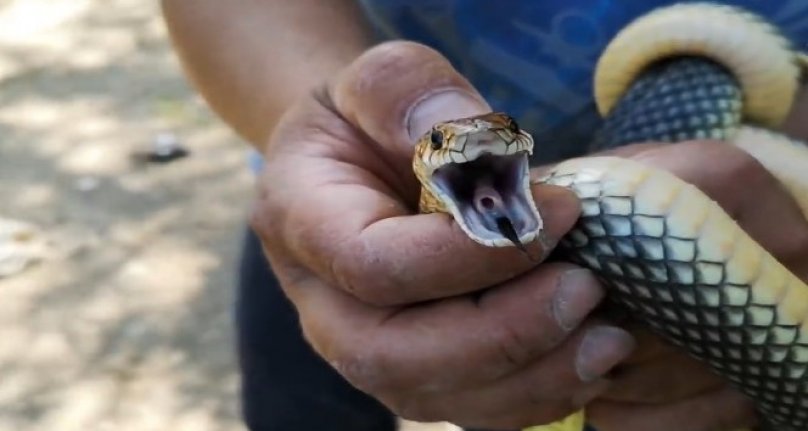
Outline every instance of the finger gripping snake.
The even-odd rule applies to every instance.
[[[574,228],[560,241],[557,251],[565,258],[592,270],[607,286],[610,299],[669,342],[684,348],[754,400],[765,422],[779,430],[808,430],[808,286],[741,229],[734,219],[702,191],[671,174],[636,161],[614,157],[583,157],[561,162],[535,182],[568,188],[578,196],[583,210]],[[707,3],[690,3],[661,8],[635,20],[618,33],[601,54],[594,75],[594,97],[604,122],[592,139],[594,151],[632,143],[719,139],[751,154],[783,184],[808,218],[808,147],[775,132],[790,111],[799,87],[805,57],[794,50],[775,27],[743,9]],[[420,212],[448,212],[471,239],[487,247],[523,246],[543,236],[542,216],[532,199],[528,157],[534,150],[533,138],[505,113],[494,113],[439,123],[417,142],[412,169],[422,184]]]

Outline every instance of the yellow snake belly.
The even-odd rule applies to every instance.
[[[582,200],[582,216],[558,246],[563,255],[595,272],[609,289],[611,298],[665,339],[704,361],[755,401],[766,423],[779,431],[808,429],[808,286],[757,243],[723,209],[700,190],[669,173],[645,165],[640,162],[613,157],[583,157],[559,163],[537,182],[569,188]],[[648,141],[677,141],[699,138],[717,138],[741,148],[760,161],[789,190],[808,218],[808,163],[808,147],[774,132],[791,109],[806,57],[792,50],[778,31],[758,17],[740,9],[707,3],[691,3],[659,9],[633,22],[616,36],[601,56],[595,75],[595,99],[602,115],[608,118],[621,109],[621,100],[630,96],[637,77],[654,65],[676,57],[702,57],[725,67],[740,88],[739,106],[688,118],[704,122],[678,131],[632,123],[636,117],[653,115],[653,108],[622,112],[608,131],[618,139],[605,139],[614,145]],[[454,194],[436,186],[433,176],[442,166],[476,161],[480,152],[509,158],[532,150],[532,144],[510,119],[492,116],[439,125],[417,145],[414,170],[423,185],[421,208],[422,212],[449,211],[472,238],[485,246],[505,246],[533,240],[542,227],[540,216],[535,223],[513,223],[514,217],[533,210],[528,203],[509,213],[497,191],[474,192],[474,204],[483,210],[495,209],[490,218],[464,216]],[[474,154],[463,153],[472,134],[484,132],[509,144],[495,150],[479,150]],[[462,137],[462,145],[435,145],[437,130],[441,141],[452,143],[452,134]],[[520,173],[513,182],[526,181],[526,174]],[[486,233],[499,229],[503,238]],[[579,427],[582,420],[568,420]]]

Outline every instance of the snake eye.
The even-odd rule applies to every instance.
[[[439,130],[433,130],[430,136],[431,148],[434,150],[438,150],[442,148],[444,138],[443,133]]]
[[[520,128],[517,122],[511,116],[509,119],[508,125],[508,129],[512,132],[516,134],[518,134],[520,130]]]

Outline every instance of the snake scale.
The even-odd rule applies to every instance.
[[[700,190],[669,173],[625,158],[592,156],[563,161],[536,182],[569,188],[581,199],[582,213],[576,225],[559,243],[557,253],[593,271],[608,288],[610,299],[659,335],[703,361],[755,401],[765,423],[774,430],[808,430],[808,286],[744,232],[732,217]],[[592,138],[594,151],[632,143],[719,139],[749,152],[784,185],[808,218],[808,147],[775,131],[791,110],[806,62],[779,31],[760,17],[739,8],[709,3],[684,3],[654,10],[629,24],[613,38],[600,57],[594,76],[594,97],[604,123]],[[541,216],[531,197],[528,160],[533,151],[533,138],[506,114],[492,113],[438,124],[417,142],[413,169],[422,185],[420,212],[448,212],[469,237],[486,247],[520,246],[538,239],[543,228]]]

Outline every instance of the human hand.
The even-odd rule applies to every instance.
[[[602,376],[632,352],[633,340],[626,331],[586,317],[604,295],[591,273],[569,264],[543,264],[538,268],[515,248],[486,248],[471,241],[446,214],[414,214],[420,188],[411,170],[414,140],[437,122],[491,111],[474,90],[438,53],[417,44],[394,42],[368,51],[334,79],[325,90],[298,102],[281,121],[265,153],[266,167],[252,221],[284,290],[298,310],[305,335],[315,350],[353,385],[374,396],[404,418],[425,421],[446,420],[466,427],[519,428],[564,417],[607,388],[609,381]],[[551,186],[534,186],[533,194],[544,217],[545,231],[540,241],[530,245],[532,255],[546,255],[579,216],[579,202],[569,191]]]
[[[701,363],[644,331],[635,331],[639,349],[612,374],[613,382],[609,391],[586,407],[587,420],[600,431],[680,430],[701,431],[723,431],[755,426],[758,418],[751,402]],[[616,150],[615,155],[636,159],[669,171],[701,189],[720,204],[754,238],[803,280],[808,274],[808,226],[798,206],[777,181],[751,156],[725,143],[709,142],[693,142],[673,145],[639,145]]]

